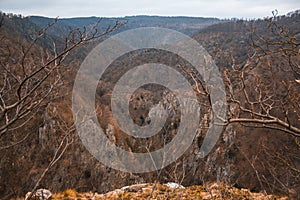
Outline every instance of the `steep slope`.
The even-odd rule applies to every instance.
[[[298,25],[300,21],[300,14],[294,14],[293,17],[279,16],[275,18],[276,25],[271,26],[269,22],[265,20],[259,20],[252,22],[237,21],[236,23],[230,22],[211,26],[194,36],[209,52],[213,57],[216,63],[221,70],[234,74],[234,70],[238,71],[245,68],[249,69],[249,71],[244,70],[246,88],[249,89],[249,98],[254,102],[256,97],[256,91],[260,89],[267,93],[275,90],[272,96],[276,96],[278,103],[282,100],[288,102],[288,98],[284,95],[286,91],[284,83],[291,83],[297,92],[292,97],[299,98],[299,89],[298,85],[294,85],[294,80],[299,78],[298,68],[294,71],[288,69],[290,59],[299,67],[299,54],[294,54],[289,59],[281,53],[275,51],[284,52],[285,45],[287,45],[288,38],[275,34],[277,30],[281,30],[291,37],[295,37],[295,44],[299,43],[299,37],[300,29]],[[233,124],[225,129],[224,136],[231,132],[231,144],[225,149],[221,149],[220,157],[216,159],[220,166],[225,166],[227,162],[231,163],[230,169],[221,167],[225,177],[224,178],[237,186],[249,188],[254,191],[258,191],[262,189],[273,192],[286,193],[291,188],[296,191],[300,191],[300,183],[298,179],[300,164],[299,155],[299,143],[298,138],[284,132],[257,126],[250,124]],[[297,115],[292,115],[288,118],[299,127],[300,123]],[[284,113],[279,109],[271,111],[280,118],[285,118]],[[263,50],[258,48],[265,48],[271,57],[255,56],[256,55],[263,55]],[[280,45],[269,47],[264,43],[267,40]],[[258,49],[255,53],[250,47],[255,40]],[[242,103],[247,102],[240,89],[240,94],[236,94],[241,98]],[[242,76],[230,77],[238,83]],[[293,99],[290,102],[284,105],[286,109],[293,104]],[[292,112],[299,112],[299,108],[297,105]],[[296,168],[292,169],[286,165],[291,165]],[[299,45],[294,51],[299,51]],[[233,89],[239,86],[234,84]],[[271,84],[274,88],[269,89]],[[252,54],[254,59],[251,59]]]
[[[75,132],[71,132],[67,149],[57,163],[45,174],[39,187],[49,188],[53,193],[73,188],[80,192],[92,191],[103,193],[132,184],[159,181],[163,183],[169,181],[181,183],[186,186],[206,184],[208,182],[222,180],[238,188],[247,188],[256,192],[264,190],[271,193],[287,194],[290,190],[299,191],[299,180],[294,177],[294,173],[276,160],[276,156],[284,156],[293,159],[296,169],[299,169],[299,159],[295,156],[300,153],[293,138],[285,134],[267,129],[259,129],[248,127],[228,126],[213,151],[204,159],[199,158],[199,152],[205,131],[201,129],[197,135],[193,144],[182,157],[173,164],[158,172],[139,174],[125,173],[107,167],[97,161],[86,149]],[[58,90],[59,97],[45,106],[44,110],[23,129],[11,137],[0,138],[2,146],[24,134],[30,133],[28,137],[19,144],[9,148],[1,149],[0,168],[0,197],[5,199],[10,197],[23,196],[32,189],[38,179],[51,161],[58,147],[66,133],[64,128],[72,125],[71,98],[72,86],[77,70],[85,56],[96,43],[92,43],[87,47],[79,49],[71,53],[67,61],[63,79],[64,83]],[[175,66],[179,64],[183,66],[190,65],[186,61],[166,52],[154,50],[133,52],[115,61],[105,75],[99,82],[97,90],[97,101],[100,123],[106,132],[108,138],[129,151],[138,152],[144,152],[148,149],[144,146],[150,143],[145,140],[137,140],[124,134],[116,125],[109,107],[111,91],[115,83],[122,74],[132,67],[149,62],[163,62],[168,65]],[[248,22],[239,21],[212,25],[194,36],[209,52],[213,57],[220,69],[230,69],[232,65],[231,54],[236,59],[235,64],[243,66],[246,62],[249,43]],[[164,88],[145,86],[134,93],[130,106],[132,118],[140,125],[146,124],[149,110],[156,102],[172,102],[171,107],[175,112],[174,118],[170,118],[165,131],[152,138],[151,150],[160,148],[164,141],[170,141],[176,133],[178,118],[176,104],[172,95]],[[204,24],[215,23],[214,19],[206,20],[195,18],[167,18],[141,16],[124,18],[120,20],[128,19],[128,24],[120,30],[146,26],[160,26],[185,32],[192,33]],[[27,45],[31,38],[26,39],[25,35],[30,35],[30,31],[26,27],[33,26],[35,30],[40,30],[35,25],[42,26],[54,20],[40,17],[30,17],[31,20],[18,18],[10,19],[0,29],[0,35],[8,38],[7,44],[19,48],[14,42],[25,40]],[[79,25],[88,26],[99,18],[88,18],[86,19],[61,19],[55,28],[49,31],[49,36],[62,38],[68,31],[70,27],[75,28]],[[299,18],[283,18],[278,21],[298,33]],[[37,44],[36,56],[41,48],[51,53],[52,41],[45,37],[45,43]],[[255,24],[258,33],[265,34],[265,22],[258,20]],[[199,188],[190,188],[192,192],[202,191],[203,187]],[[279,182],[289,183],[289,188],[284,188]],[[114,19],[109,21],[103,25],[113,23]],[[185,191],[179,191],[180,195],[184,195]],[[201,99],[204,103],[208,99]]]

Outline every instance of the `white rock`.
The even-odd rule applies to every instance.
[[[47,200],[51,198],[52,197],[52,193],[49,190],[45,189],[39,189],[34,193],[36,194],[32,195],[32,199],[45,200]],[[31,193],[32,192],[28,192],[26,195],[25,199],[27,199]]]
[[[173,189],[182,188],[183,188],[185,187],[181,185],[173,182],[169,182],[165,184],[164,185]]]
[[[125,186],[120,189],[120,190],[124,191],[128,189],[129,189],[130,186]]]

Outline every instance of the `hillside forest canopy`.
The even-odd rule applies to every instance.
[[[300,194],[300,52],[300,12],[296,11],[287,15],[280,16],[274,11],[272,17],[254,20],[176,17],[141,16],[118,18],[87,18],[55,19],[35,16],[29,17],[4,13],[0,13],[0,181],[0,198],[7,199],[25,195],[29,191],[33,192],[40,188],[50,188],[54,193],[71,188],[80,191],[96,191],[102,193],[131,184],[149,182],[175,182],[184,186],[204,185],[209,182],[223,182],[238,188],[247,188],[252,191],[279,195]],[[76,117],[72,111],[72,89],[77,72],[84,59],[95,46],[107,38],[122,31],[148,26],[155,26],[173,29],[189,35],[205,48],[218,67],[225,86],[227,117],[222,118],[213,113],[210,98],[211,92],[201,76],[189,62],[167,51],[152,49],[131,52],[120,57],[111,64],[99,81],[96,92],[95,110],[98,120],[108,139],[129,152],[147,153],[161,148],[174,138],[180,125],[180,108],[172,91],[158,85],[145,85],[134,92],[130,100],[129,109],[132,120],[141,127],[149,123],[149,110],[158,103],[175,114],[169,116],[160,132],[149,138],[135,138],[121,131],[112,115],[110,98],[115,85],[122,75],[134,67],[148,63],[159,63],[167,65],[178,71],[188,80],[196,95],[201,108],[199,127],[193,143],[183,155],[173,163],[158,171],[140,174],[122,172],[105,166],[92,156],[82,144],[74,125]],[[204,158],[199,157],[200,148],[214,117],[218,118],[218,125],[223,127],[222,134],[212,151]]]

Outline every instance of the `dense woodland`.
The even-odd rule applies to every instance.
[[[55,193],[70,188],[84,192],[89,191],[106,192],[127,185],[139,183],[168,182],[175,182],[185,186],[202,185],[213,182],[221,182],[239,188],[247,188],[254,192],[283,195],[300,195],[300,159],[299,154],[300,140],[300,15],[298,11],[285,16],[277,16],[275,10],[270,18],[254,20],[221,20],[212,18],[162,17],[141,16],[118,18],[96,18],[54,19],[39,17],[24,17],[11,14],[1,13],[0,24],[0,156],[0,199],[8,199],[23,195],[38,188],[48,188]],[[122,172],[106,167],[95,159],[83,146],[75,130],[72,113],[72,88],[76,73],[85,57],[98,43],[111,35],[122,31],[145,26],[154,26],[174,29],[190,35],[202,45],[212,57],[219,69],[226,87],[228,118],[223,120],[223,132],[213,150],[204,158],[199,158],[199,150],[208,129],[208,124],[212,118],[210,114],[210,92],[203,82],[203,78],[193,70],[193,66],[185,60],[167,51],[148,49],[128,53],[115,60],[99,81],[96,99],[98,119],[108,138],[119,146],[131,152],[144,152],[156,150],[172,140],[180,123],[180,111],[172,92],[165,88],[154,85],[146,85],[133,94],[129,106],[131,116],[136,124],[142,126],[148,123],[147,118],[151,107],[160,102],[171,109],[175,114],[167,119],[164,129],[154,136],[146,139],[137,139],[123,133],[118,127],[112,116],[110,105],[110,99],[114,84],[127,71],[136,66],[147,63],[162,63],[172,67],[184,75],[194,89],[202,108],[199,129],[192,145],[180,159],[160,171],[150,173],[136,174]]]

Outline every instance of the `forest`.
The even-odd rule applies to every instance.
[[[85,199],[79,193],[100,194],[108,193],[108,196],[98,195],[97,199],[107,199],[111,194],[111,199],[233,199],[256,199],[254,192],[260,194],[263,199],[281,198],[296,199],[300,197],[300,37],[300,12],[296,11],[285,15],[279,15],[274,11],[272,17],[252,20],[185,17],[133,16],[119,18],[100,18],[96,17],[63,19],[34,16],[30,17],[5,13],[0,14],[0,199],[24,198],[27,192],[32,192],[27,199],[34,198],[34,193],[41,188],[49,189],[53,194],[53,199]],[[130,116],[135,124],[141,127],[148,125],[151,121],[149,117],[152,108],[159,104],[169,112],[162,129],[155,135],[148,138],[133,137],[120,128],[113,115],[111,98],[115,86],[124,74],[136,67],[149,63],[159,63],[169,66],[182,75],[190,85],[201,108],[199,124],[193,141],[182,156],[166,167],[152,172],[140,173],[123,172],[105,165],[97,160],[84,145],[76,129],[75,121],[77,117],[72,111],[72,92],[77,73],[84,60],[96,46],[107,39],[123,32],[142,27],[158,27],[177,31],[194,39],[206,50],[217,67],[224,86],[226,105],[222,105],[226,113],[222,117],[215,108],[217,102],[212,102],[213,89],[206,82],[206,77],[199,73],[189,61],[169,51],[161,49],[147,48],[126,53],[112,62],[98,81],[95,97],[95,115],[108,140],[129,153],[148,153],[162,148],[175,138],[182,122],[183,112],[174,93],[168,88],[155,84],[147,84],[134,91],[130,98],[128,108]],[[221,127],[222,133],[207,156],[201,157],[201,147],[212,125]],[[170,188],[163,184],[170,182],[176,183],[188,189]],[[134,185],[115,195],[111,191],[130,185]],[[85,76],[93,76],[94,72],[90,72]],[[148,193],[138,194],[145,189]]]

